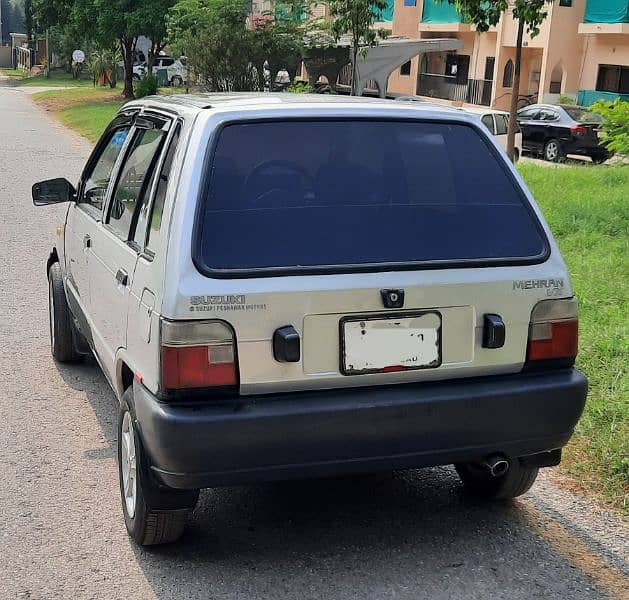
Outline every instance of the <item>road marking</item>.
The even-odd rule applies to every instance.
[[[623,572],[590,548],[587,544],[572,533],[564,526],[540,509],[530,499],[519,499],[518,504],[519,509],[518,513],[524,524],[547,543],[557,553],[567,559],[576,567],[594,581],[599,588],[610,596],[622,600],[629,598],[629,580]]]

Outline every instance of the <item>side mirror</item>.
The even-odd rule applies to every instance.
[[[76,200],[76,191],[73,185],[65,178],[57,178],[36,183],[32,187],[32,195],[34,206],[42,206],[52,204],[62,203]]]

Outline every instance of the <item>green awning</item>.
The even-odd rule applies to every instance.
[[[441,2],[437,0],[425,0],[423,8],[422,19],[422,23],[460,23],[462,20],[460,13],[456,9],[454,5],[445,0]]]
[[[629,23],[629,0],[588,0],[586,6],[584,21],[587,23]]]

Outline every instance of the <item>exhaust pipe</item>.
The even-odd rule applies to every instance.
[[[498,477],[502,476],[506,474],[508,470],[510,465],[508,460],[503,455],[495,454],[487,457],[483,463],[483,465],[489,472],[493,477]]]

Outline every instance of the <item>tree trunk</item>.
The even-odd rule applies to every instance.
[[[522,46],[524,26],[524,21],[520,18],[518,21],[518,27],[515,58],[513,82],[508,131],[507,144],[507,153],[512,162],[514,161],[514,154],[515,136],[517,125],[517,110],[519,94],[521,65]]]
[[[358,95],[358,71],[357,66],[358,48],[358,44],[356,40],[354,40],[354,44],[352,50],[353,54],[352,71],[352,76],[351,95],[354,96]]]
[[[121,41],[121,46],[124,64],[124,84],[123,97],[131,99],[135,98],[133,87],[133,59],[134,39],[124,38]]]

